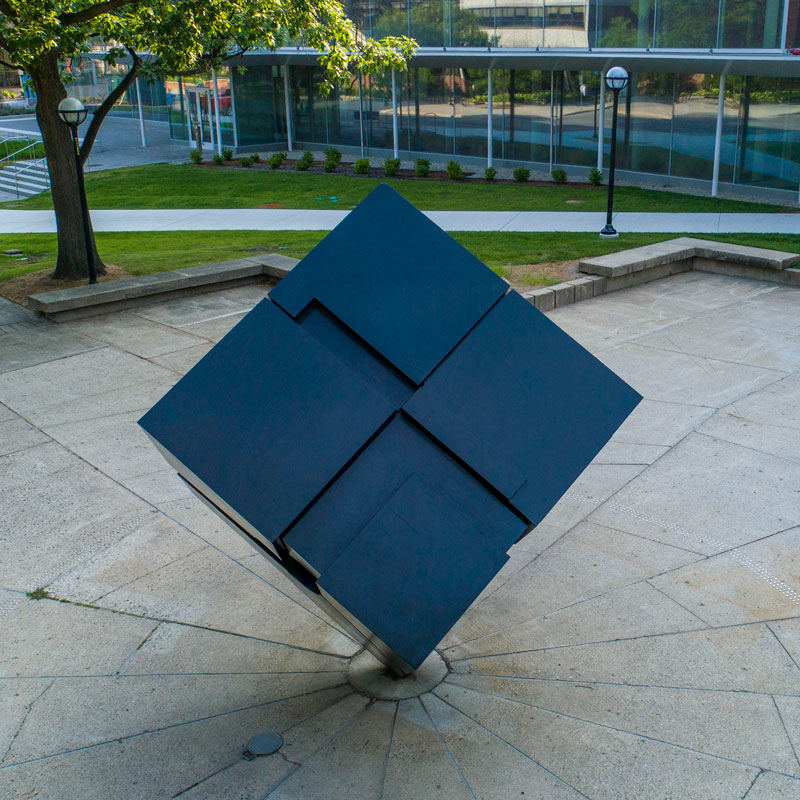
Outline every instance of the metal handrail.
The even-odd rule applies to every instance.
[[[34,148],[42,142],[38,140],[32,140],[29,144],[17,151],[3,158],[0,158],[0,164],[7,161],[12,160],[19,160],[14,157],[30,149]]]
[[[47,161],[46,157],[42,157],[42,158],[32,161],[26,166],[14,172],[15,188],[16,199],[20,200],[19,187],[19,176],[27,171],[35,168]],[[49,170],[45,171],[47,187],[51,189],[51,185],[49,175]]]

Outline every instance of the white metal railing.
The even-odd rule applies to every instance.
[[[14,189],[17,201],[20,199],[20,195],[19,178],[25,173],[31,171],[35,171],[39,173],[43,173],[48,190],[50,187],[49,169],[42,170],[41,167],[46,165],[46,156],[29,162],[23,169],[17,169],[12,172],[14,179]]]

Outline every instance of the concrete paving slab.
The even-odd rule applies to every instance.
[[[74,331],[138,356],[145,358],[152,358],[203,343],[201,338],[126,312],[120,312],[60,324],[60,329]]]
[[[226,674],[322,673],[335,672],[344,674],[348,661],[341,657],[331,656],[308,650],[270,643],[249,637],[173,623],[162,623],[140,648],[129,658],[119,673],[131,675],[186,674]]]
[[[766,625],[758,624],[716,630],[679,633],[624,641],[557,648],[545,651],[493,656],[458,662],[458,671],[497,676],[595,682],[692,689],[752,692],[763,694],[797,694],[800,687],[800,669]]]
[[[321,693],[283,702],[269,702],[256,708],[216,716],[185,725],[179,725],[46,759],[33,761],[0,770],[0,795],[11,797],[33,796],[62,798],[66,800],[107,800],[111,791],[115,798],[135,799],[171,796],[182,792],[210,775],[241,760],[241,753],[248,740],[256,733],[297,722],[330,702],[328,693]],[[165,753],[182,753],[182,758],[164,758]]]
[[[189,501],[195,497],[184,481],[182,481],[172,469],[162,469],[154,472],[132,478],[125,481],[128,489],[146,502],[156,506]]]
[[[422,702],[433,723],[474,797],[510,800],[530,795],[556,800],[573,800],[583,796],[561,779],[558,774],[554,774],[477,722],[433,693],[423,696]],[[493,769],[487,769],[487,764],[493,765]],[[451,690],[447,687],[442,694]]]
[[[0,458],[0,496],[4,513],[4,535],[0,537],[0,586],[27,591],[46,586],[66,572],[119,539],[153,513],[145,503],[52,441]]]
[[[769,772],[765,772],[759,775],[751,788],[744,797],[747,800],[792,800],[797,797],[800,790],[800,780]]]
[[[706,628],[708,624],[646,583],[639,583],[599,596],[450,649],[445,652],[451,663],[468,657],[548,649],[556,647],[632,638]]]
[[[800,527],[789,531],[778,533],[750,544],[651,579],[652,585],[715,627],[758,621],[795,617],[800,615],[800,594],[796,578],[800,564]]]
[[[194,323],[205,322],[227,316],[229,314],[238,314],[246,312],[250,308],[248,304],[216,293],[209,293],[156,304],[137,309],[129,313],[178,329],[190,326]]]
[[[720,359],[696,356],[678,352],[641,346],[637,343],[627,343],[602,352],[602,359],[605,364],[628,382],[647,399],[703,405],[719,408],[786,376],[786,372],[755,366],[733,363]]]
[[[206,548],[147,574],[104,596],[103,607],[134,613],[150,615],[162,620],[179,621],[281,643],[303,647],[310,642],[317,651],[348,656],[358,650],[353,642],[327,623],[304,612],[302,607],[229,559],[211,548]]]
[[[797,525],[800,520],[795,488],[800,480],[800,469],[796,464],[700,434],[692,433],[616,495],[613,503],[605,505],[590,515],[592,521],[679,547],[687,547],[708,555],[741,545]],[[738,483],[744,474],[748,477],[745,486]],[[683,498],[681,503],[674,503],[675,496]]]
[[[725,407],[706,420],[698,429],[701,433],[790,460],[800,461],[800,409],[796,401],[800,393],[800,376],[792,375]]]
[[[366,797],[379,797],[383,782],[389,745],[397,704],[377,701],[353,721],[326,746],[310,757],[269,795],[276,800],[287,800],[301,797],[305,800],[351,800],[356,786],[360,795]]]
[[[0,373],[5,373],[64,358],[72,355],[105,347],[103,343],[76,333],[65,332],[64,336],[54,336],[51,330],[47,328],[4,332],[0,333]]]
[[[213,345],[209,342],[183,349],[152,358],[152,362],[169,369],[181,376],[187,372],[212,349]]]
[[[800,369],[800,332],[785,333],[736,324],[735,315],[728,308],[720,311],[639,337],[634,341],[638,345],[692,355],[715,358],[730,362],[766,368],[786,372],[794,372]]]
[[[698,752],[794,775],[800,768],[775,705],[770,696],[754,694],[655,688],[566,681],[522,680],[466,675],[451,675],[448,682],[482,692],[624,731],[675,744]]]
[[[184,330],[196,336],[200,336],[214,342],[218,342],[234,327],[243,319],[247,312],[240,311],[228,312],[220,316],[204,321],[182,326]]]
[[[88,681],[81,678],[59,678],[33,703],[2,764],[18,763],[33,758],[58,754],[127,737],[261,705],[267,698],[273,702],[343,685],[342,673],[270,675],[114,676]],[[76,709],[81,709],[82,724],[73,725]],[[342,691],[334,692],[333,701],[338,700]]]
[[[49,437],[40,430],[20,417],[0,422],[0,456],[4,456],[50,441]]]
[[[518,572],[511,581],[480,603],[471,607],[454,627],[445,641],[445,647],[476,639],[561,609],[580,601],[595,597],[650,576],[698,560],[696,553],[643,540],[637,537],[585,521],[561,538],[541,556]]]
[[[418,698],[400,701],[394,727],[386,773],[381,796],[382,800],[416,800],[420,798],[440,798],[444,800],[469,800],[472,796]]]
[[[48,590],[57,597],[74,601],[96,604],[107,594],[161,568],[206,548],[206,543],[164,516],[155,513],[118,541],[89,559],[49,585]]]
[[[695,799],[717,800],[721,797],[741,797],[759,772],[757,768],[714,758],[654,740],[621,732],[613,727],[587,723],[573,718],[455,686],[445,684],[436,691],[437,695],[455,706],[564,780],[586,796],[603,800],[639,800],[644,797],[691,797]],[[580,742],[582,755],[579,759],[564,756]]]
[[[117,615],[107,611],[48,600],[27,600],[11,617],[4,620],[4,645],[0,654],[0,674],[4,677],[37,676],[109,675],[115,672],[156,627],[156,622],[127,615]],[[76,641],[81,643],[80,647],[75,646]]]
[[[625,421],[613,437],[612,441],[639,444],[659,445],[672,447],[714,413],[715,409],[702,406],[696,406],[683,403],[657,401],[644,399]]]
[[[86,337],[80,337],[87,342],[93,342],[94,350],[77,355],[60,356],[48,363],[37,362],[40,366],[21,369],[0,375],[0,399],[11,408],[35,422],[31,414],[34,410],[56,406],[62,407],[110,391],[158,381],[162,377],[174,378],[169,371],[135,356],[101,344]],[[57,328],[36,336],[47,336],[58,341]]]
[[[769,623],[768,628],[773,634],[787,653],[800,668],[800,619],[791,619]]]

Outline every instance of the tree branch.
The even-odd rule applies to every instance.
[[[12,19],[18,19],[19,15],[18,13],[11,5],[7,0],[0,0],[0,12]]]
[[[61,25],[68,25],[86,22],[104,14],[108,13],[130,4],[138,4],[142,0],[103,0],[103,1],[77,12],[65,13],[58,18]]]
[[[10,63],[3,59],[0,59],[0,65],[12,70],[19,70],[24,72],[25,68],[20,65],[15,65]]]
[[[133,82],[142,64],[142,59],[133,49],[128,47],[129,52],[133,60],[131,68],[122,80],[112,92],[108,94],[102,103],[92,115],[92,120],[84,136],[80,149],[80,156],[81,164],[85,166],[100,127],[105,118],[115,103],[122,97]]]

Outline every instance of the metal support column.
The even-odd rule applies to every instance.
[[[220,112],[220,105],[218,83],[216,70],[212,68],[213,93],[215,110],[215,119],[217,152],[220,156],[222,153],[221,129]]]
[[[550,115],[549,138],[549,167],[551,173],[554,166],[553,150],[554,146],[554,72],[551,71],[550,104]]]
[[[284,66],[284,84],[285,106],[286,121],[287,147],[288,152],[293,152],[292,138],[293,140],[291,117],[290,87],[289,74],[289,67],[288,64]]]
[[[603,171],[604,151],[604,131],[606,103],[605,86],[605,76],[601,70],[600,77],[600,106],[598,120],[597,169]]]
[[[488,97],[487,120],[487,168],[493,167],[493,71],[491,67],[488,70]]]
[[[393,159],[399,159],[399,146],[398,123],[397,95],[396,78],[396,73],[393,68],[391,72],[392,84],[392,119],[393,141]]]
[[[146,135],[144,122],[139,78],[135,78],[138,110],[138,114],[142,147],[146,147],[147,145]]]
[[[724,73],[720,75],[719,84],[719,95],[716,126],[712,181],[711,196],[716,197],[718,193],[719,171],[720,165],[722,134],[723,129],[724,113],[725,85],[726,78]]]

